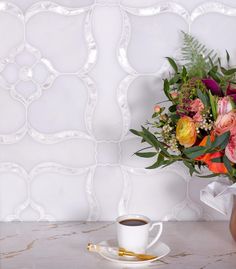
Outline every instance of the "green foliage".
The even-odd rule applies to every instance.
[[[207,93],[203,93],[200,89],[197,89],[197,94],[199,99],[201,100],[205,107],[208,107],[210,102],[209,99],[208,94]]]
[[[185,166],[189,169],[190,175],[192,176],[194,172],[198,174],[199,174],[199,172],[197,169],[196,171],[195,164],[196,163],[184,160],[183,162]]]
[[[209,96],[210,104],[212,112],[213,118],[215,121],[217,117],[217,106],[218,98],[217,96],[213,96],[210,91],[208,92]]]
[[[225,149],[226,145],[227,145],[230,137],[230,131],[229,131],[227,132],[226,132],[221,135],[216,137],[216,139],[212,142],[211,147],[212,149],[219,148],[221,150]]]
[[[171,106],[170,106],[168,110],[172,113],[176,111],[176,104],[175,104]]]
[[[145,169],[155,169],[161,167],[163,168],[167,166],[172,164],[177,161],[181,161],[189,170],[190,176],[194,173],[200,174],[196,167],[196,165],[199,165],[199,169],[203,164],[194,159],[207,153],[211,153],[218,152],[224,149],[228,142],[230,136],[230,132],[227,132],[219,136],[218,135],[212,143],[210,139],[210,136],[208,136],[206,146],[196,146],[189,148],[183,150],[183,154],[178,156],[170,153],[167,146],[162,142],[157,139],[148,129],[142,126],[142,130],[138,131],[131,129],[130,131],[137,136],[141,137],[142,141],[147,143],[150,145],[138,151],[134,154],[140,157],[147,158],[152,158],[156,156],[156,161]],[[236,170],[231,164],[227,157],[223,156],[224,157],[220,157],[212,159],[212,162],[224,163],[228,170],[228,174],[233,182],[235,180],[236,174]],[[210,178],[218,176],[220,174],[212,174],[204,176],[199,176],[203,178]],[[152,149],[155,151],[144,151],[148,149]]]
[[[173,69],[174,69],[175,73],[178,73],[178,67],[174,59],[169,57],[166,57],[166,58],[169,62]]]
[[[230,132],[228,131],[219,136],[218,135],[212,143],[209,136],[208,137],[206,145],[207,146],[196,146],[188,148],[183,151],[186,156],[191,159],[194,159],[198,157],[207,153],[211,153],[218,152],[221,150],[225,149],[225,148],[228,143],[230,135]]]
[[[140,156],[138,157],[149,158],[153,157],[158,153],[154,152],[136,152],[135,155]]]
[[[196,76],[197,77],[202,77],[200,78],[207,76],[207,71],[211,70],[212,62],[214,66],[216,64],[217,54],[212,50],[208,50],[205,45],[201,44],[196,38],[182,31],[183,35],[182,60],[184,61],[184,64],[188,70],[189,75],[192,77]],[[210,58],[211,60],[208,59]]]
[[[225,154],[223,157],[223,162],[227,169],[229,174],[231,177],[232,179],[233,175],[233,169],[229,160]]]
[[[211,178],[220,176],[222,174],[216,173],[215,174],[211,174],[202,176],[201,175],[198,177],[203,178]]]
[[[226,51],[226,57],[228,65],[229,65],[230,60],[230,56],[227,50]]]
[[[170,57],[166,58],[173,70],[170,78],[163,79],[163,91],[168,99],[159,103],[169,102],[167,107],[164,106],[156,107],[151,120],[147,122],[148,128],[142,126],[140,131],[130,129],[131,133],[140,137],[142,143],[147,143],[147,146],[133,154],[137,156],[145,158],[150,158],[155,163],[145,168],[152,169],[168,166],[178,161],[182,162],[189,170],[190,176],[194,173],[199,173],[200,168],[209,165],[198,157],[200,157],[206,154],[221,152],[220,157],[211,159],[212,162],[224,164],[227,169],[227,174],[232,181],[236,182],[236,165],[231,163],[225,155],[225,150],[230,138],[230,132],[223,133],[222,135],[214,137],[214,141],[211,141],[212,132],[215,128],[214,124],[218,116],[217,107],[219,99],[223,96],[227,96],[227,88],[229,84],[236,84],[236,68],[230,67],[230,56],[227,50],[226,52],[227,67],[223,67],[220,59],[213,50],[209,50],[194,37],[188,34],[183,32],[182,63]],[[193,119],[196,125],[197,138],[193,146],[187,148],[182,144],[178,138],[176,129],[179,119],[183,116],[187,116]],[[219,86],[220,92],[216,93],[204,83],[203,78],[213,79]],[[199,98],[203,104],[202,110],[197,112],[201,116],[200,120],[196,119],[199,115],[195,119],[196,113],[192,106],[196,106],[191,102]],[[220,175],[212,171],[212,174],[200,177],[210,178]],[[204,146],[199,145],[204,137],[206,140]],[[234,109],[236,106],[232,98],[232,108]]]
[[[206,153],[208,149],[206,147],[200,146],[193,146],[195,147],[188,148],[184,150],[184,153],[188,158],[193,159],[194,159]]]
[[[164,92],[166,96],[169,100],[171,100],[170,93],[169,95],[170,89],[169,81],[166,79],[164,81]]]

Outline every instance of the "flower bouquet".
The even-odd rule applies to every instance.
[[[168,79],[164,79],[163,88],[167,100],[156,104],[153,111],[152,120],[148,121],[146,128],[143,125],[139,131],[131,129],[131,132],[141,138],[141,142],[145,142],[149,145],[135,153],[138,156],[146,158],[156,157],[154,164],[146,168],[151,169],[168,166],[175,162],[180,161],[189,169],[190,174],[196,173],[201,177],[213,177],[221,175],[226,175],[234,184],[236,181],[236,68],[230,67],[230,55],[226,50],[226,56],[225,67],[218,56],[213,50],[209,50],[195,38],[188,34],[183,32],[183,43],[181,59],[177,61],[172,58],[166,57],[173,70]],[[200,172],[202,167],[207,167],[210,172],[208,175],[202,176]],[[162,105],[166,102],[166,106]]]

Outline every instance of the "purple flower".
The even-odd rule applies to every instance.
[[[219,86],[219,84],[213,79],[210,78],[206,79],[202,79],[202,81],[205,85],[211,92],[213,95],[222,96],[223,96],[222,92]]]

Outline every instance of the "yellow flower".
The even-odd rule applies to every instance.
[[[194,122],[191,118],[187,116],[183,116],[178,120],[176,130],[176,137],[180,144],[184,146],[186,148],[191,147],[196,141],[197,136],[195,123]]]

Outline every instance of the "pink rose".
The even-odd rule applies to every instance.
[[[231,135],[236,135],[236,111],[234,110],[235,111],[231,111],[225,114],[222,114],[218,115],[218,116],[215,123],[215,132],[217,135],[221,135],[226,132],[229,131],[231,132]]]
[[[225,150],[225,154],[230,161],[234,163],[236,163],[236,135],[232,135],[230,138],[228,145],[227,145]]]
[[[200,99],[198,98],[196,99],[192,101],[191,100],[190,106],[190,110],[193,112],[199,113],[203,111],[204,109],[204,105]]]
[[[203,118],[200,112],[197,112],[193,117],[194,122],[202,122],[203,120]]]
[[[217,110],[218,114],[224,115],[225,114],[231,111],[232,109],[233,111],[233,101],[230,96],[225,96],[227,97],[220,98],[218,101],[217,106]]]
[[[204,105],[200,99],[198,98],[196,99],[192,101],[191,100],[190,106],[190,110],[191,112],[195,112],[195,115],[193,117],[194,122],[202,122],[203,119],[202,115],[202,111],[204,110]]]

